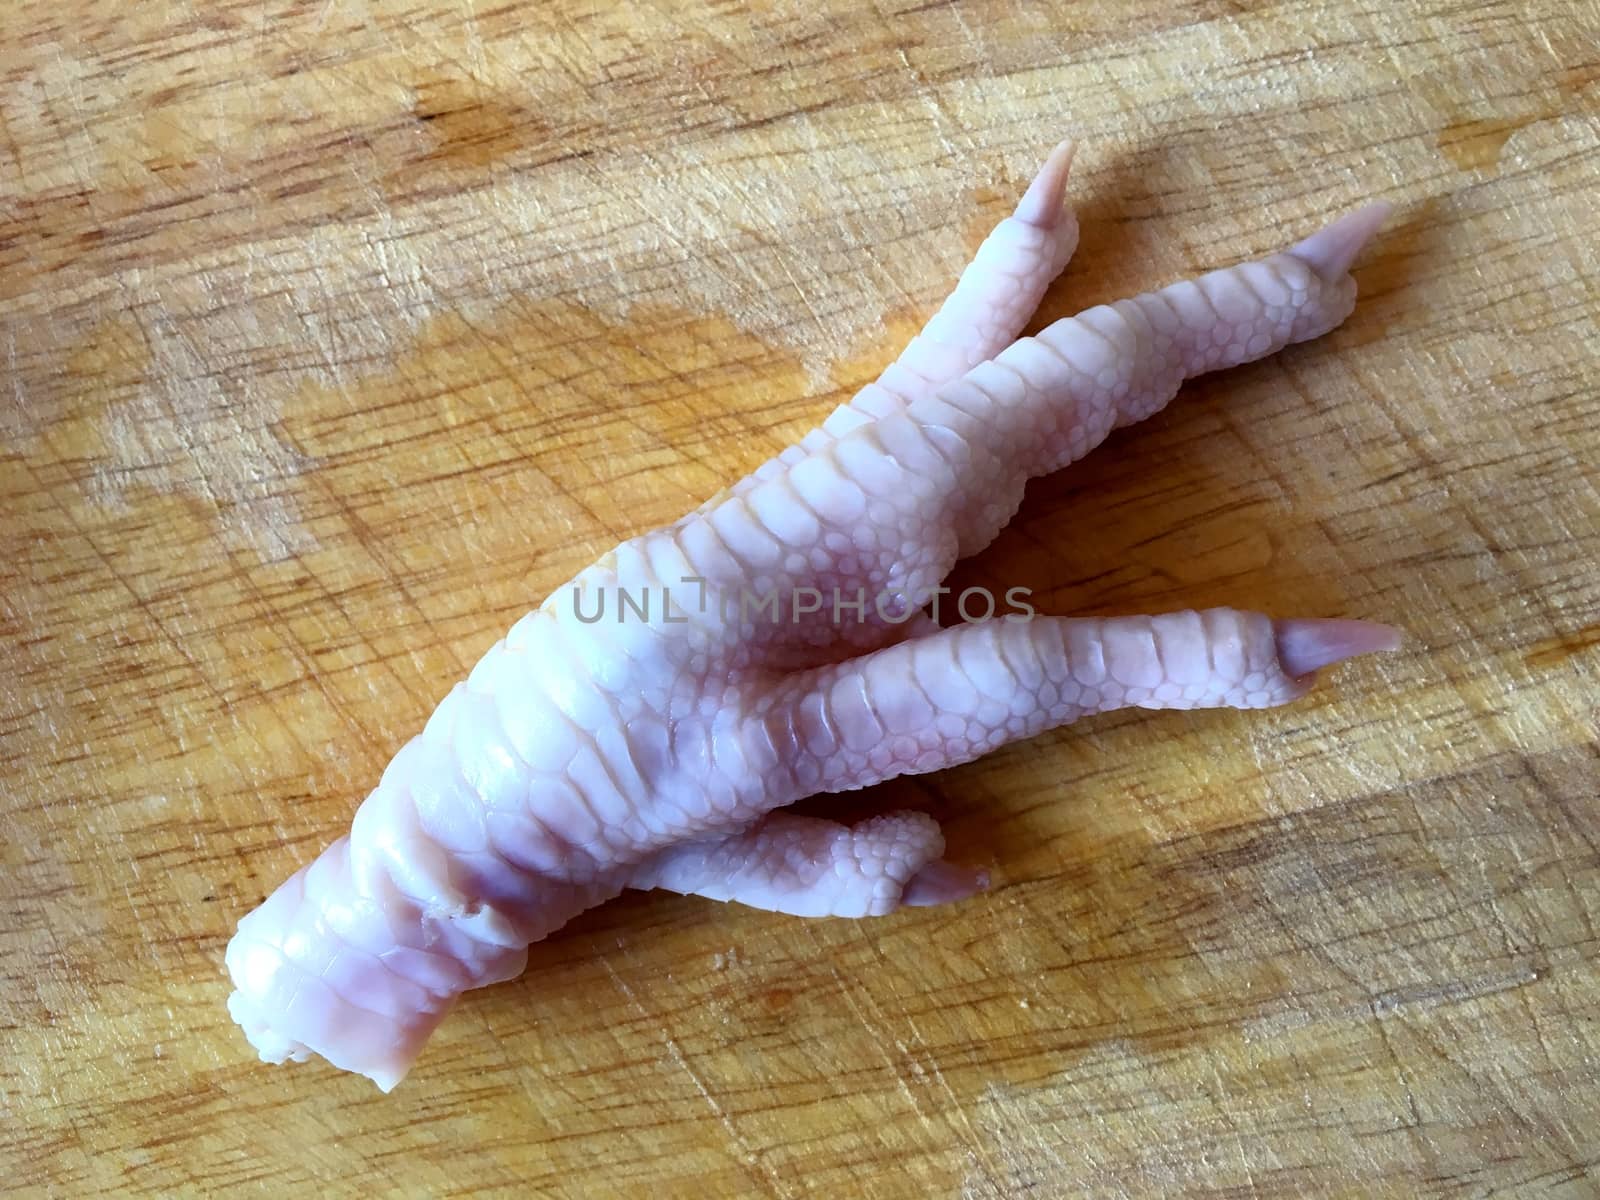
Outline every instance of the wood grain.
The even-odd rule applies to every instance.
[[[112,5],[60,0],[9,5],[0,43],[0,1125],[7,1184],[43,1195],[254,1193],[571,1196],[1593,1196],[1600,1192],[1597,678],[1600,674],[1599,9],[1591,3],[1236,3],[654,5],[298,2]],[[221,951],[237,917],[341,830],[389,756],[512,619],[618,538],[672,518],[797,436],[879,366],[935,301],[1050,143],[1066,132],[1084,139],[1073,187],[1084,243],[1043,317],[1275,248],[1362,199],[1389,197],[1400,213],[1357,271],[1364,300],[1336,335],[1202,385],[1071,472],[1036,486],[1012,530],[962,578],[1033,587],[1054,611],[1126,611],[1218,603],[1400,622],[1410,652],[1348,670],[1306,703],[1274,713],[1117,716],[821,810],[913,803],[945,820],[958,855],[993,866],[998,886],[977,902],[863,923],[809,923],[684,899],[629,896],[539,947],[525,978],[468,998],[392,1097],[322,1066],[261,1067],[226,1017]]]

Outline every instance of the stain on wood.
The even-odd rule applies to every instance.
[[[10,1181],[39,1194],[234,1192],[723,1196],[1487,1195],[1595,1193],[1600,779],[1600,504],[1594,236],[1600,145],[1592,14],[1581,5],[1309,5],[691,4],[663,7],[317,0],[92,6],[68,1],[10,12],[0,44],[0,1133]],[[1348,206],[1384,196],[1399,213],[1360,264],[1358,311],[1330,338],[1192,387],[1168,411],[1031,491],[1016,522],[956,583],[1031,587],[1041,609],[1122,612],[1220,603],[1395,621],[1411,635],[1407,653],[1343,671],[1303,704],[1269,713],[1115,714],[947,773],[807,805],[820,813],[915,805],[944,822],[954,854],[993,870],[987,897],[863,924],[804,922],[684,899],[628,895],[537,947],[523,979],[467,997],[393,1096],[320,1065],[261,1067],[226,1017],[222,949],[237,918],[331,838],[431,706],[513,620],[618,538],[677,515],[785,445],[872,375],[931,308],[1050,144],[1067,132],[1083,139],[1072,189],[1083,245],[1039,320],[1281,246]]]

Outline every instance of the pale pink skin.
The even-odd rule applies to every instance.
[[[899,774],[937,770],[1089,714],[1120,708],[1267,707],[1303,695],[1318,667],[1398,644],[1393,629],[1360,621],[1286,620],[1230,609],[1111,619],[1000,619],[943,629],[916,608],[961,557],[983,549],[1016,511],[1026,481],[1082,457],[1113,429],[1162,409],[1186,377],[1261,357],[1334,328],[1354,306],[1350,262],[1387,213],[1381,205],[1355,212],[1286,252],[1059,321],[1033,338],[1017,335],[1077,244],[1077,222],[1061,207],[1072,150],[1065,143],[1052,154],[1017,208],[988,238],[946,304],[894,365],[799,444],[673,526],[628,541],[516,624],[397,755],[343,837],[243,919],[227,953],[233,1015],[268,1062],[318,1055],[393,1088],[459,994],[521,973],[529,944],[626,888],[662,888],[804,916],[862,917],[962,899],[987,885],[983,874],[945,862],[938,825],[921,813],[891,813],[851,827],[775,811],[813,793],[864,787]],[[905,623],[844,609],[790,617],[802,591],[905,598]],[[712,595],[777,595],[785,618],[697,607],[685,577],[705,579]],[[618,588],[653,597],[649,617],[615,621]],[[598,624],[577,619],[604,596],[608,617]],[[662,588],[674,589],[671,620],[659,604]]]

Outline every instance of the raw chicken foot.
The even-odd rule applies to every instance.
[[[1347,216],[1287,251],[1059,321],[1032,338],[1017,335],[1077,244],[1077,223],[1062,203],[1072,153],[1066,142],[1052,153],[1013,214],[995,228],[941,310],[887,371],[802,441],[673,526],[627,541],[514,626],[395,757],[343,836],[242,920],[225,956],[235,987],[228,1008],[266,1061],[322,1057],[392,1089],[459,994],[521,973],[529,944],[627,887],[668,889],[805,916],[865,916],[962,899],[987,885],[982,874],[946,862],[937,824],[921,813],[890,813],[851,827],[777,811],[803,797],[969,761],[1002,744],[1111,708],[1269,707],[1304,694],[1317,668],[1398,643],[1394,630],[1360,621],[1276,620],[1230,609],[1106,620],[1008,616],[943,630],[920,608],[958,558],[984,548],[1016,511],[1026,481],[1080,458],[1116,428],[1159,411],[1189,376],[1259,358],[1332,329],[1351,312],[1356,290],[1347,268],[1388,211],[1378,204]]]

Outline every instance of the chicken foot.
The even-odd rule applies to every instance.
[[[1027,481],[1079,459],[1115,429],[1162,409],[1188,377],[1263,357],[1338,326],[1355,304],[1349,265],[1388,211],[1377,204],[1348,215],[1286,251],[1063,319],[1030,338],[1019,334],[1077,244],[1077,222],[1063,206],[1072,147],[1054,150],[1018,205],[983,244],[949,299],[895,363],[808,436],[675,524],[626,541],[514,625],[396,755],[342,837],[241,920],[227,951],[232,1015],[267,1062],[319,1056],[392,1089],[460,993],[520,974],[530,944],[626,888],[660,888],[804,916],[865,916],[959,900],[987,885],[983,874],[946,861],[938,825],[923,813],[888,813],[851,827],[781,811],[798,799],[970,761],[1007,742],[1116,708],[1267,707],[1304,695],[1320,667],[1399,644],[1392,628],[1360,621],[1273,618],[1227,609],[1108,619],[1064,619],[1014,611],[944,629],[924,609],[956,561],[985,547],[1016,511]]]

